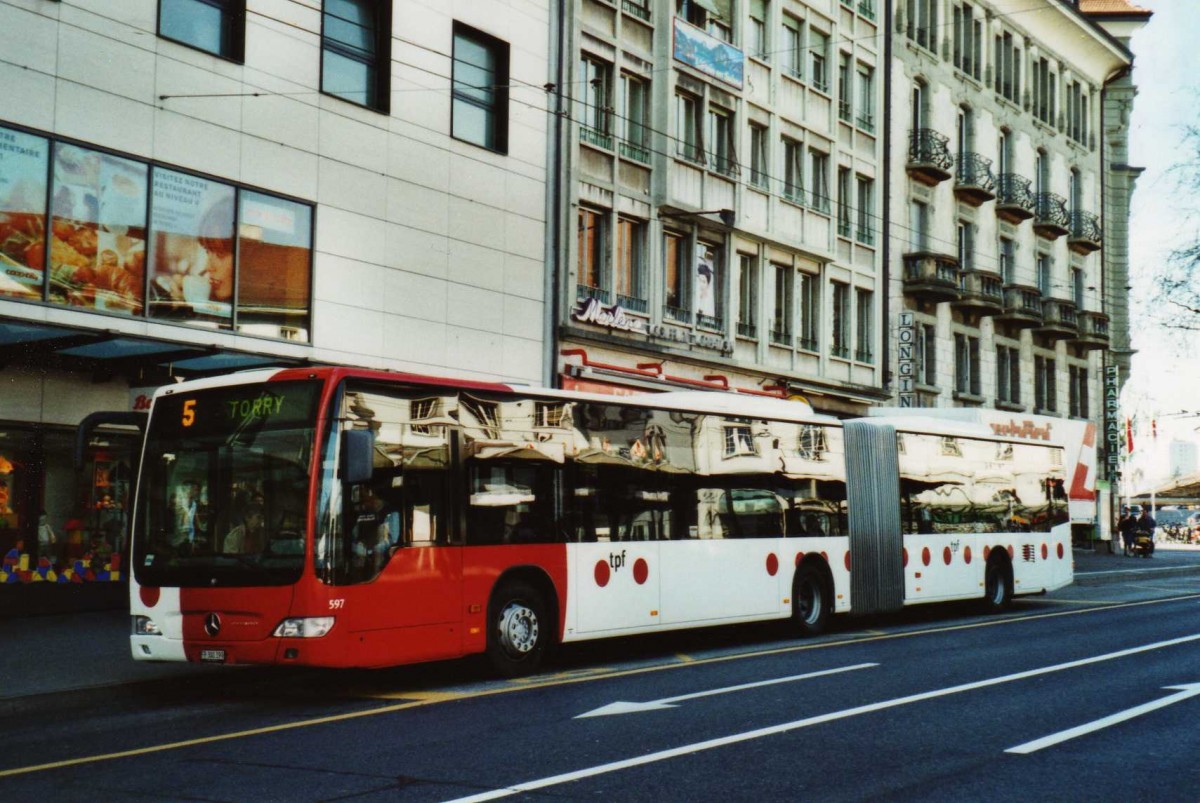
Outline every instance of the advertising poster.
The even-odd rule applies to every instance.
[[[142,312],[145,276],[147,166],[127,159],[59,143],[54,148],[50,299],[55,302],[102,311],[136,315]]]
[[[239,330],[261,335],[306,341],[308,337],[308,312],[311,278],[311,210],[304,205],[246,190],[240,195],[238,290]]]
[[[234,283],[234,235],[235,191],[233,186],[156,167],[153,173],[151,229],[154,233],[151,255],[150,311],[156,317],[179,318],[214,322],[221,326],[230,326]]]
[[[45,139],[0,127],[0,296],[42,300],[44,277],[46,184],[50,143]]]
[[[716,313],[715,294],[716,275],[714,261],[714,253],[712,249],[701,245],[699,249],[699,255],[695,280],[695,302],[697,314],[711,318],[715,317]]]

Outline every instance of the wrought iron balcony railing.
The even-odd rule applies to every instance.
[[[934,185],[943,180],[950,178],[954,162],[954,158],[948,146],[949,142],[947,137],[931,129],[911,129],[909,136],[908,158],[906,169],[911,177],[923,183]]]
[[[998,216],[1010,222],[1018,223],[1033,216],[1036,205],[1036,201],[1032,189],[1032,182],[1023,176],[1013,173],[1003,173],[998,176],[996,186],[996,211]]]
[[[960,153],[957,158],[955,192],[959,199],[977,206],[995,197],[996,178],[992,170],[992,160],[975,153]]]
[[[1085,254],[1099,249],[1102,244],[1102,231],[1098,217],[1093,214],[1075,209],[1070,215],[1070,222],[1069,247],[1078,253]]]
[[[1066,199],[1054,193],[1043,192],[1036,194],[1036,205],[1034,221],[1034,228],[1039,234],[1050,239],[1056,239],[1064,234],[1068,233],[1070,218],[1067,208]]]

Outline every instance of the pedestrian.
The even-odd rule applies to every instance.
[[[1135,516],[1131,512],[1128,506],[1125,506],[1117,526],[1122,544],[1124,556],[1130,556],[1133,549],[1137,521]]]

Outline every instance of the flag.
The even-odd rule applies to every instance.
[[[1134,447],[1132,421],[1130,418],[1126,418],[1126,425],[1127,447],[1127,454],[1132,454]]]

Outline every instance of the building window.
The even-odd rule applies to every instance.
[[[806,460],[820,461],[824,459],[824,455],[828,452],[828,445],[824,426],[806,424],[801,426],[797,444],[797,456]]]
[[[937,28],[937,12],[938,0],[906,0],[906,34],[908,38],[923,47],[932,50],[936,48]]]
[[[804,203],[803,160],[803,148],[801,143],[784,137],[783,141],[784,161],[784,180],[783,193],[784,197],[797,203]]]
[[[850,355],[850,289],[849,285],[839,282],[832,282],[831,329],[831,349],[833,356],[849,359]]]
[[[650,162],[650,153],[648,147],[647,127],[649,111],[649,97],[648,82],[640,78],[627,74],[621,76],[624,114],[621,120],[621,155],[645,163]]]
[[[750,25],[747,40],[747,50],[755,57],[761,60],[769,60],[770,50],[767,33],[768,7],[768,0],[750,0],[749,9]]]
[[[1015,255],[1016,243],[1012,238],[1002,237],[999,240],[999,265],[1002,282],[1006,285],[1014,284],[1015,279]]]
[[[606,221],[607,215],[603,212],[580,206],[578,214],[578,237],[577,296],[595,298],[604,303],[609,302],[604,273],[605,261]]]
[[[955,333],[955,392],[977,396],[981,394],[980,361],[980,343],[979,338],[961,333]]]
[[[1020,404],[1020,354],[1018,348],[998,344],[996,348],[997,362],[997,375],[996,379],[997,395],[997,401],[1012,404]]]
[[[960,221],[957,226],[957,255],[960,269],[966,271],[974,269],[974,227],[970,222]]]
[[[730,111],[713,107],[709,111],[708,147],[711,149],[708,164],[717,172],[730,177],[738,173],[738,167],[734,142],[734,116]]]
[[[581,127],[580,137],[585,142],[605,148],[611,149],[612,145],[610,119],[612,66],[585,54],[580,61],[580,108],[578,116]]]
[[[819,91],[824,92],[829,92],[829,80],[827,72],[828,46],[829,38],[827,34],[810,28],[809,32],[810,76],[813,87]]]
[[[370,0],[324,0],[322,40],[322,67],[321,86],[322,92],[386,113],[390,107],[390,79],[391,3],[375,3]]]
[[[820,309],[820,299],[818,291],[819,283],[819,276],[801,271],[797,274],[799,286],[798,293],[798,348],[809,351],[817,351],[819,343]]]
[[[158,26],[158,32],[160,36],[239,63],[244,59],[245,0],[160,0]]]
[[[745,424],[725,425],[724,430],[725,447],[724,452],[725,457],[744,456],[752,456],[757,454],[750,426]]]
[[[977,80],[981,77],[983,21],[970,4],[955,4],[952,10],[953,20],[953,62],[956,67]]]
[[[804,54],[802,46],[802,23],[798,20],[785,15],[782,28],[783,40],[781,50],[782,66],[786,74],[798,79],[803,79],[803,60]]]
[[[1038,355],[1034,358],[1035,381],[1035,412],[1055,413],[1057,408],[1057,401],[1056,397],[1057,385],[1056,360],[1052,358]]]
[[[712,330],[722,331],[724,327],[723,304],[724,287],[723,250],[720,246],[701,242],[698,246],[699,257],[696,264],[696,273],[693,284],[695,293],[694,306],[697,325]]]
[[[677,93],[675,97],[676,109],[675,120],[676,132],[677,154],[686,160],[696,163],[703,164],[704,159],[700,127],[699,100],[693,96],[681,93]]]
[[[1037,286],[1042,295],[1047,297],[1051,295],[1052,279],[1052,259],[1050,255],[1045,253],[1039,253],[1037,257]]]
[[[874,327],[874,300],[872,291],[860,288],[856,288],[856,314],[855,325],[856,333],[855,360],[864,363],[873,363]]]
[[[810,202],[811,208],[824,213],[830,213],[830,201],[828,183],[828,171],[829,159],[828,154],[814,150],[810,150],[811,168],[810,178],[812,187]]]
[[[867,245],[873,245],[875,240],[873,180],[859,175],[856,179],[857,188],[856,239],[861,243]]]
[[[1008,100],[1014,103],[1019,103],[1021,88],[1020,79],[1021,53],[1012,34],[1008,32],[995,36],[994,65],[995,91]]]
[[[1071,283],[1072,299],[1076,307],[1081,310],[1084,308],[1084,273],[1082,269],[1074,267],[1071,270]]]
[[[773,263],[774,281],[774,296],[771,337],[771,343],[792,347],[792,276],[794,272],[790,266],[777,263]]]
[[[509,47],[507,43],[456,22],[454,26],[452,132],[455,138],[501,153],[507,152],[508,123],[508,81]]]
[[[839,167],[837,178],[837,223],[838,235],[849,238],[851,234],[852,221],[851,170],[846,167]]]
[[[1088,96],[1085,92],[1083,85],[1072,79],[1067,85],[1065,93],[1066,119],[1066,132],[1069,137],[1081,145],[1087,145],[1089,127],[1088,129],[1087,106]]]
[[[1074,418],[1087,418],[1089,414],[1088,393],[1088,370],[1085,366],[1069,366],[1069,415]]]
[[[646,226],[645,222],[629,218],[621,217],[618,221],[615,288],[617,304],[629,310],[644,313],[648,312],[648,306],[644,292],[644,249]]]
[[[689,295],[690,285],[688,280],[689,272],[689,241],[685,236],[668,231],[664,236],[664,278],[665,298],[664,319],[682,323],[691,323],[691,316]]]
[[[838,76],[838,107],[839,119],[846,122],[851,122],[853,118],[853,106],[851,96],[852,87],[850,66],[851,58],[849,53],[839,51]]]
[[[873,133],[875,129],[875,100],[873,68],[867,65],[859,64],[857,68],[858,92],[857,90],[858,110],[856,122],[858,128],[869,133]]]
[[[738,301],[737,334],[742,337],[757,338],[757,315],[759,276],[759,265],[756,257],[744,254],[739,254]]]
[[[917,327],[916,340],[916,381],[927,386],[937,386],[936,359],[936,328],[934,324],[928,323],[919,323]]]
[[[767,140],[768,132],[766,127],[751,123],[750,128],[750,156],[751,164],[750,183],[757,187],[764,188],[768,187],[768,153]]]
[[[236,331],[248,334],[302,341],[309,341],[309,311],[311,304],[312,208],[299,203],[243,189],[239,194]]]
[[[1057,76],[1051,71],[1049,59],[1040,56],[1033,64],[1032,71],[1032,90],[1033,112],[1036,117],[1049,125],[1053,125],[1056,113],[1056,86]]]
[[[923,252],[927,251],[929,216],[927,204],[915,200],[910,203],[909,237],[910,252]]]

